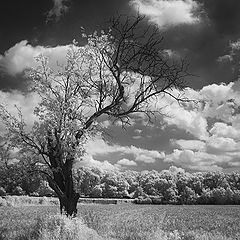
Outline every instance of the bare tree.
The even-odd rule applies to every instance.
[[[184,101],[183,95],[174,94],[176,88],[180,93],[185,87],[184,77],[189,76],[184,60],[176,61],[167,56],[162,46],[162,37],[156,28],[152,26],[141,30],[141,24],[143,17],[121,17],[112,19],[108,32],[102,30],[100,34],[96,32],[91,35],[82,34],[88,42],[85,46],[79,47],[76,42],[71,46],[66,57],[67,62],[65,66],[60,67],[56,70],[50,68],[46,57],[42,56],[37,57],[38,66],[30,71],[29,75],[32,80],[31,90],[39,96],[41,100],[35,110],[35,114],[38,119],[30,131],[27,130],[20,110],[18,118],[8,112],[5,107],[1,106],[0,115],[9,132],[9,140],[18,147],[39,156],[38,161],[34,162],[42,173],[46,175],[50,186],[56,193],[60,201],[60,211],[64,210],[68,216],[76,215],[79,195],[74,188],[72,172],[75,160],[84,153],[84,144],[88,137],[101,131],[99,117],[114,121],[121,121],[122,125],[130,124],[130,119],[134,118],[136,114],[144,114],[150,119],[162,112],[157,103],[165,94],[178,101]]]

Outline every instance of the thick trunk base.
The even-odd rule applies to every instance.
[[[69,217],[76,217],[77,213],[77,204],[79,197],[79,196],[75,195],[77,196],[71,197],[67,197],[69,198],[65,197],[59,198],[60,204],[60,212],[61,214],[65,214]]]

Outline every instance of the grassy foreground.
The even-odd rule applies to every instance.
[[[44,205],[32,206],[20,206],[16,207],[10,206],[4,206],[0,207],[0,240],[4,239],[9,240],[31,240],[29,239],[50,240],[64,239],[73,240],[91,240],[111,240],[115,239],[124,240],[233,240],[240,240],[240,206],[180,206],[158,205],[143,205],[125,204],[113,205],[79,204],[79,218],[71,220],[57,214],[59,210],[57,206],[48,206]]]

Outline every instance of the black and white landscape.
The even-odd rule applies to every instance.
[[[236,0],[92,0],[85,1],[71,0],[47,0],[39,1],[24,0],[20,1],[5,1],[1,4],[0,27],[0,194],[0,212],[4,213],[0,227],[0,239],[51,239],[80,239],[81,233],[85,240],[91,235],[99,239],[239,239],[240,229],[235,223],[239,221],[239,206],[204,206],[209,205],[238,205],[240,201],[240,84],[239,76],[240,44],[240,2]],[[111,206],[110,213],[105,205],[85,206],[81,198],[91,198],[93,203],[113,203],[109,199],[128,199],[125,207],[117,200],[118,206]],[[27,231],[22,225],[10,226],[11,219],[18,218],[25,212]],[[54,229],[68,225],[70,234],[66,228],[58,235],[46,226],[58,222]],[[78,216],[73,220],[56,214],[56,204],[60,206],[60,213],[72,218]],[[37,205],[35,217],[32,205]],[[48,219],[44,217],[47,212],[52,216]],[[20,230],[10,234],[16,226]],[[32,219],[33,223],[27,223],[27,219]],[[195,206],[181,206],[188,203]],[[178,205],[173,207],[165,204]]]

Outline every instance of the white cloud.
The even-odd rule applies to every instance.
[[[198,171],[209,171],[222,170],[222,167],[218,166],[224,163],[227,163],[231,161],[231,157],[227,156],[218,156],[204,152],[199,151],[195,152],[191,150],[181,150],[175,149],[171,154],[167,155],[164,161],[173,163],[184,168],[185,168]]]
[[[183,139],[175,140],[174,139],[171,141],[173,145],[177,145],[178,146],[182,149],[187,150],[187,149],[190,150],[201,150],[201,151],[205,149],[206,143],[202,141],[196,140],[185,140]]]
[[[240,50],[240,39],[236,40],[238,41],[232,42],[231,41],[230,46],[232,50]]]
[[[45,56],[49,57],[50,65],[52,66],[56,66],[58,61],[59,64],[63,64],[67,61],[65,59],[68,49],[69,49],[69,45],[63,46],[49,47],[37,46],[34,47],[29,44],[28,44],[27,40],[23,40],[12,47],[2,55],[0,55],[0,69],[3,73],[14,76],[17,74],[21,73],[25,70],[29,68],[33,67],[37,65],[35,59],[33,59],[41,54]]]
[[[196,91],[190,88],[185,91],[185,95],[188,99],[197,100],[197,103],[191,102],[185,103],[181,105],[171,99],[168,95],[158,100],[158,106],[166,106],[163,109],[164,113],[168,115],[163,118],[168,125],[173,125],[190,133],[198,139],[202,140],[206,140],[213,134],[222,134],[224,137],[237,138],[238,133],[240,130],[240,114],[236,113],[236,108],[240,103],[240,82],[232,82],[228,84],[214,84],[203,87],[200,91]],[[217,125],[210,129],[209,122],[210,118],[215,121],[218,119],[228,124],[224,126],[224,134],[222,128],[220,133],[220,129]],[[178,93],[173,91],[175,97]],[[225,126],[232,126],[226,128]],[[231,134],[228,136],[225,134]],[[219,133],[216,133],[217,130]]]
[[[165,28],[182,24],[193,24],[199,22],[200,19],[194,15],[194,11],[196,11],[199,7],[199,3],[193,0],[147,0],[149,1],[141,0],[133,0],[130,2],[136,11],[139,11],[139,13],[145,15],[149,18],[150,22],[157,24],[159,28]]]
[[[208,125],[207,120],[200,110],[201,110],[201,104],[197,104],[193,101],[189,102],[185,102],[185,103],[180,105],[178,102],[171,97],[167,95],[163,96],[165,97],[160,97],[157,103],[157,107],[161,109],[164,114],[163,119],[168,125],[174,125],[181,129],[185,130],[185,131],[190,133],[197,138],[202,140],[207,139],[209,135],[207,129]],[[172,95],[177,96],[181,96],[182,98],[186,98],[190,100],[201,100],[201,97],[198,91],[188,88],[183,94],[177,90],[173,90],[169,91]]]
[[[27,95],[17,91],[6,92],[0,91],[0,103],[4,105],[9,112],[17,117],[18,116],[18,112],[17,107],[21,110],[23,117],[26,123],[28,128],[30,129],[33,124],[35,120],[37,120],[36,116],[33,113],[34,109],[39,102],[40,101],[39,96],[33,93]],[[1,125],[0,129],[4,129],[4,125]]]
[[[182,168],[181,168],[174,166],[170,166],[169,169],[170,172],[175,173],[183,173],[186,171]]]
[[[135,161],[124,158],[120,160],[116,163],[120,165],[132,166],[136,166],[137,164]]]
[[[109,172],[114,171],[118,171],[119,169],[118,165],[111,164],[110,162],[106,160],[104,161],[100,161],[96,160],[90,155],[86,155],[77,161],[75,166],[78,167],[84,166],[87,167],[92,167],[97,168],[103,171]]]
[[[217,62],[224,63],[233,61],[233,57],[231,55],[227,54],[228,55],[221,56],[217,58]]]
[[[136,140],[139,139],[141,139],[143,137],[139,135],[131,137]]]
[[[66,4],[70,2],[70,0],[53,0],[53,4],[54,4],[52,9],[48,12],[47,17],[47,22],[52,19],[55,19],[57,21],[59,20],[61,16],[65,14],[69,9],[69,8]]]
[[[139,129],[135,129],[134,132],[138,134],[141,134],[143,130]]]
[[[165,153],[154,150],[151,150],[139,148],[132,145],[130,146],[110,145],[100,138],[95,138],[95,139],[88,141],[88,142],[85,147],[88,154],[93,155],[91,156],[101,155],[114,154],[112,153],[118,154],[116,153],[123,155],[132,155],[135,161],[141,161],[147,163],[152,163],[156,161],[156,159],[161,159],[165,157]]]
[[[220,122],[216,122],[210,130],[210,133],[218,137],[228,137],[236,140],[240,140],[240,129],[238,129],[231,125],[227,125],[226,123]]]
[[[233,117],[234,109],[235,105],[239,103],[240,103],[240,100],[239,91],[235,89],[236,83],[230,82],[232,83],[227,84],[227,85],[222,83],[218,85],[216,84],[209,85],[202,88],[199,93],[201,96],[202,100],[204,100],[205,104],[203,110],[203,116],[212,118],[216,118],[225,122],[231,122]]]
[[[235,84],[231,82],[232,83],[227,84],[227,85],[223,83],[219,84],[213,84],[205,86],[201,89],[199,93],[203,98],[205,100],[207,100],[212,101],[216,103],[220,103],[229,99],[229,96],[232,96],[234,92],[232,88],[232,86]]]
[[[170,125],[176,125],[178,128],[183,129],[190,133],[199,139],[203,140],[207,138],[208,138],[207,126],[208,126],[206,118],[203,117],[201,113],[194,110],[187,110],[181,107],[176,103],[175,106],[171,105],[171,106],[167,108],[170,110],[172,116],[168,117],[164,117],[165,121]]]
[[[168,173],[166,174],[171,173],[172,175],[172,173],[176,174],[179,173],[185,173],[185,169],[174,166],[170,166],[168,170],[162,170],[161,173]]]
[[[235,139],[230,138],[220,137],[213,136],[208,139],[207,146],[210,152],[212,150],[218,151],[216,152],[219,153],[231,151],[236,151],[239,147],[240,144],[239,144],[233,140]]]

